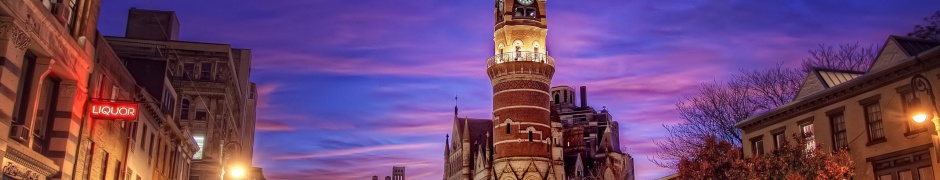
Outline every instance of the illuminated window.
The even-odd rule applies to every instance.
[[[199,147],[199,150],[194,154],[193,159],[202,159],[203,157],[204,150],[205,136],[203,135],[194,135],[193,137]]]
[[[802,136],[806,139],[805,150],[809,151],[813,150],[816,146],[815,138],[814,133],[814,128],[812,123],[808,123],[800,125]]]

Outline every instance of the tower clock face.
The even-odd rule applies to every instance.
[[[530,5],[535,1],[533,0],[518,0],[516,1],[523,5],[527,5],[526,6]]]

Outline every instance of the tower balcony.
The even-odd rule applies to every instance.
[[[487,64],[487,69],[495,65],[504,63],[515,62],[534,62],[543,63],[548,65],[554,67],[555,63],[553,58],[547,54],[543,53],[528,51],[517,51],[513,52],[509,52],[505,53],[497,54],[488,59]]]
[[[544,53],[518,51],[516,52],[504,53],[496,55],[488,59],[487,68],[487,73],[491,80],[492,84],[496,85],[503,82],[519,80],[532,80],[541,82],[549,85],[555,70],[554,63],[554,59]]]

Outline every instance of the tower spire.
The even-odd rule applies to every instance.
[[[454,117],[457,118],[458,114],[458,97],[455,93],[455,102],[454,113]]]

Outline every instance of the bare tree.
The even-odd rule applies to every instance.
[[[664,125],[670,135],[666,140],[654,142],[662,149],[657,155],[659,160],[651,160],[656,164],[663,167],[676,168],[680,159],[692,155],[694,149],[702,145],[704,138],[712,136],[724,141],[729,142],[736,147],[741,145],[742,141],[741,133],[733,124],[754,114],[758,108],[751,102],[753,94],[748,87],[742,86],[746,83],[732,82],[725,83],[719,82],[714,82],[709,84],[701,84],[696,95],[688,97],[676,104],[680,117],[687,122],[675,125]]]
[[[923,25],[916,25],[913,31],[907,34],[908,36],[923,39],[940,40],[940,11],[936,11],[933,15],[928,17],[924,18],[925,24]]]
[[[808,72],[815,68],[863,72],[867,71],[875,59],[881,47],[877,45],[873,44],[866,46],[862,46],[857,43],[852,44],[842,44],[837,47],[825,44],[818,44],[818,48],[808,50],[810,57],[804,58],[802,64],[804,72]]]
[[[745,87],[751,93],[750,102],[756,106],[757,113],[768,111],[788,103],[792,101],[798,92],[805,74],[795,69],[784,67],[782,62],[773,67],[761,70],[750,70],[742,69],[739,74],[732,75],[733,83],[737,83],[741,86]]]

